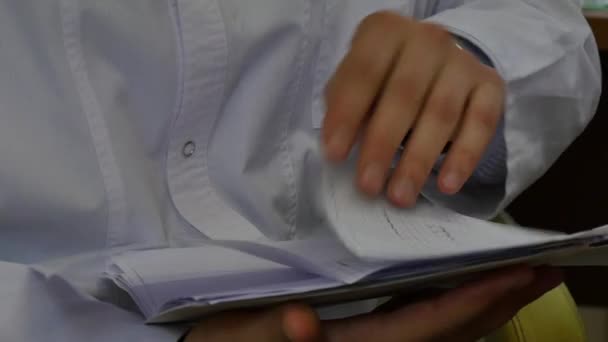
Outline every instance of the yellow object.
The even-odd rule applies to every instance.
[[[503,327],[485,339],[485,342],[587,342],[583,323],[575,302],[565,284],[561,285],[521,310],[516,317]],[[495,222],[511,224],[517,224],[505,212],[496,217]]]
[[[583,324],[575,303],[571,295],[566,286],[563,283],[561,286],[546,294],[542,297],[520,311],[516,317],[503,327],[490,336],[486,338],[486,342],[585,342],[586,338]]]

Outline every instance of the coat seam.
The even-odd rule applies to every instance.
[[[104,183],[106,208],[106,247],[116,247],[125,242],[117,232],[125,232],[126,216],[126,201],[124,195],[124,186],[112,148],[109,137],[107,124],[102,116],[102,111],[89,78],[83,53],[80,20],[78,16],[79,5],[70,0],[62,0],[61,5],[62,28],[64,47],[68,61],[79,96],[83,112],[85,116],[96,154],[98,166]]]

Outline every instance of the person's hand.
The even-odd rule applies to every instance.
[[[547,268],[533,270],[527,266],[494,272],[474,282],[431,299],[404,306],[400,306],[393,310],[376,312],[352,318],[321,322],[311,308],[305,305],[295,304],[264,311],[228,313],[205,320],[195,327],[186,338],[186,342],[237,342],[241,341],[294,342],[365,342],[369,341],[386,342],[433,341],[470,342],[484,336],[501,326],[514,316],[520,309],[562,282],[560,272]]]
[[[409,136],[401,159],[388,184],[388,196],[397,206],[412,206],[439,156],[450,141],[451,147],[438,177],[439,189],[448,194],[457,193],[474,171],[485,150],[492,139],[502,115],[505,96],[504,82],[494,69],[483,65],[476,56],[460,48],[450,33],[437,25],[420,22],[389,12],[379,12],[368,17],[361,23],[353,39],[351,48],[326,87],[327,111],[323,125],[322,138],[327,158],[335,162],[345,161],[354,145],[361,137],[357,182],[360,189],[368,195],[377,196],[383,189],[388,179],[391,162],[405,137]]]

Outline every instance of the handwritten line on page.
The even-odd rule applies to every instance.
[[[426,259],[466,253],[475,253],[498,249],[511,248],[546,242],[562,238],[563,235],[491,223],[464,216],[436,206],[423,200],[413,209],[398,209],[383,200],[370,199],[360,194],[352,185],[352,173],[344,168],[330,168],[325,175],[323,190],[324,207],[329,221],[329,225],[347,248],[360,258],[368,260],[397,260],[402,261]]]

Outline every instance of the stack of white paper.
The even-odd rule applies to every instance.
[[[369,200],[359,195],[342,169],[332,169],[324,177],[320,200],[326,214],[322,229],[315,229],[318,233],[303,240],[278,242],[270,241],[209,241],[204,247],[139,251],[121,255],[114,258],[110,273],[115,282],[132,296],[150,322],[163,322],[196,318],[200,315],[215,310],[244,306],[261,305],[287,300],[298,299],[321,303],[385,294],[458,274],[534,259],[542,260],[564,254],[578,254],[588,251],[593,251],[608,240],[608,226],[573,236],[495,224],[463,216],[423,201],[413,210],[396,209],[383,200]]]

